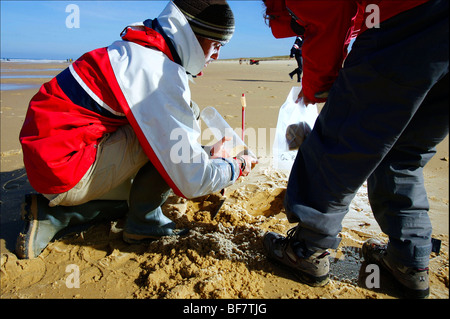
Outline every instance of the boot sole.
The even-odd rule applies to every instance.
[[[159,239],[162,237],[152,236],[148,236],[132,234],[124,232],[123,235],[123,239],[126,243],[131,244],[139,244],[148,243]]]
[[[123,234],[123,239],[126,243],[131,244],[142,244],[149,243],[153,241],[158,240],[166,236],[160,236],[142,235],[134,234],[124,231]],[[179,229],[175,230],[174,229],[174,234],[170,236],[181,236],[186,235],[189,231],[189,229]]]
[[[281,268],[293,274],[300,282],[308,285],[312,287],[322,287],[328,284],[330,280],[329,275],[330,274],[328,274],[321,276],[314,276],[307,273],[303,272],[300,270],[289,266],[283,263],[279,260],[272,257],[268,257],[269,260]]]
[[[36,195],[26,195],[25,200],[21,208],[21,217],[25,224],[23,231],[19,233],[16,244],[15,252],[18,258],[25,259],[31,259],[36,257],[33,249],[35,238],[37,231],[39,223],[37,213],[37,200]]]

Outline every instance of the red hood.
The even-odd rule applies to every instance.
[[[159,33],[152,29],[145,26],[142,26],[138,29],[131,27],[127,27],[121,35],[123,40],[133,42],[137,44],[141,45],[145,47],[155,48],[162,52],[166,55],[174,62],[174,59],[168,45],[165,41],[164,37]]]

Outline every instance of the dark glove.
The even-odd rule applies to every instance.
[[[298,149],[303,142],[304,140],[311,131],[311,128],[308,123],[304,122],[301,122],[297,124],[292,124],[287,127],[286,132],[286,139],[289,149],[290,150],[294,150]]]

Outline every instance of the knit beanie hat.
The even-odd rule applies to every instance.
[[[173,3],[177,6],[187,19],[194,33],[198,36],[204,37],[224,44],[230,40],[234,32],[235,27],[234,16],[226,0],[173,0]]]

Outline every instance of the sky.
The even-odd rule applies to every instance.
[[[123,28],[129,24],[157,17],[169,1],[62,1],[23,1],[1,0],[0,5],[1,18],[0,51],[1,58],[50,59],[76,59],[85,53],[97,48],[106,46],[119,39],[119,35]],[[219,58],[224,59],[246,57],[268,57],[282,55],[288,55],[294,42],[295,38],[275,39],[263,18],[264,8],[261,0],[227,0],[235,16],[236,30],[231,41],[222,48]],[[76,21],[72,19],[74,12],[68,5],[75,4],[79,9],[79,26],[73,25]],[[71,28],[67,27],[66,20],[68,20]]]

